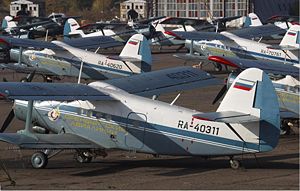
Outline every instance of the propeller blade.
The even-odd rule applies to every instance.
[[[13,110],[11,110],[9,114],[5,120],[0,130],[0,133],[3,133],[7,128],[13,119],[15,115]]]
[[[224,96],[223,95],[227,92],[227,85],[225,84],[219,92],[213,101],[212,104],[214,104],[218,101],[219,101],[220,98]]]

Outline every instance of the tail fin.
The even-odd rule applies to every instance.
[[[2,23],[1,28],[3,29],[16,27],[17,26],[16,22],[12,21],[13,19],[13,17],[9,16],[5,16],[3,20],[2,19]]]
[[[122,57],[133,58],[141,61],[141,69],[144,73],[145,72],[151,71],[152,59],[151,51],[148,40],[141,34],[136,34],[132,36],[127,42],[119,56]]]
[[[85,35],[82,30],[77,30],[80,26],[76,20],[72,18],[69,18],[65,23],[64,27],[64,31],[63,32],[64,38],[69,38],[70,36],[74,36],[78,35],[82,37],[86,36]]]
[[[244,23],[244,27],[259,26],[263,25],[258,16],[254,13],[249,13],[247,17],[246,18],[245,22]]]
[[[230,111],[238,112],[248,114],[252,116],[256,117],[260,119],[259,124],[259,129],[257,134],[259,135],[259,151],[268,151],[274,149],[277,145],[280,132],[280,120],[278,99],[276,94],[272,83],[266,73],[259,69],[254,68],[250,68],[243,71],[234,81],[224,98],[217,111],[219,112]],[[241,124],[246,128],[250,130],[254,130],[253,124],[249,123]]]
[[[282,40],[280,44],[280,46],[287,46],[291,47],[300,48],[300,25],[294,24],[296,25],[292,25],[286,33]]]

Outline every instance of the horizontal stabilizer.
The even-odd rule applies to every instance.
[[[221,112],[214,112],[197,114],[193,115],[193,118],[204,120],[220,122],[229,123],[239,123],[256,122],[261,120],[257,117],[252,115],[239,112],[231,111],[223,111]]]
[[[99,48],[107,48],[124,45],[120,42],[112,38],[107,36],[98,36],[96,37],[79,38],[75,39],[66,39],[63,41],[64,43],[74,47],[84,49]],[[13,38],[4,36],[0,36],[0,40],[1,40],[13,47],[13,46],[22,47],[29,48],[27,47],[40,48],[46,48],[54,50],[63,50],[65,49],[61,46],[51,42],[36,40],[31,39],[27,39]],[[59,41],[52,41],[55,42],[61,42]]]
[[[24,134],[14,133],[1,133],[0,136],[0,141],[6,142],[12,144],[18,145],[20,148],[35,149],[66,149],[93,148],[101,148],[101,147],[87,140],[76,135],[70,134],[31,134],[34,136],[28,136]]]
[[[182,31],[172,31],[172,32],[168,34],[172,35],[177,38],[182,39],[194,40],[198,41],[203,40],[209,41],[210,40],[224,40],[231,41],[233,40],[225,36],[220,33],[207,32],[189,31],[188,32]]]
[[[233,34],[239,37],[249,39],[263,37],[274,35],[285,34],[286,32],[286,30],[279,27],[273,24],[267,24],[269,25],[264,25],[258,26],[248,27],[240,29],[234,30],[227,32]]]

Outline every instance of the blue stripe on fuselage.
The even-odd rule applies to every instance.
[[[239,141],[225,138],[222,137],[203,134],[196,132],[189,131],[162,125],[158,124],[149,123],[149,122],[138,121],[140,126],[136,127],[142,131],[144,131],[145,127],[146,131],[151,130],[158,131],[162,133],[166,133],[173,134],[180,136],[188,137],[193,139],[197,139],[205,141],[213,142],[214,144],[213,145],[217,146],[217,144],[223,144],[228,146],[229,147],[238,147],[240,151],[245,151],[245,153],[247,149],[250,149],[258,151],[258,144]],[[94,116],[98,113],[100,113],[102,117],[103,116],[107,115],[107,113],[93,111],[92,115],[93,117],[90,117],[84,114],[89,113],[83,111],[83,115],[81,113],[81,115],[76,112],[78,112],[80,108],[72,106],[64,105],[60,105],[59,108],[61,114],[70,114],[75,115],[79,117],[83,117],[87,118],[91,120],[97,120]],[[133,124],[134,120],[119,116],[108,114],[109,115],[111,116],[111,120],[117,123],[128,124]],[[49,112],[51,109],[53,108],[49,108]]]
[[[247,55],[265,59],[278,61],[281,62],[285,62],[283,61],[294,64],[299,64],[299,60],[294,60],[286,58],[286,59],[284,58],[268,55],[256,52],[248,51],[249,50],[240,49],[233,47],[228,47],[231,49],[229,50],[224,49],[224,47],[226,46],[213,43],[204,43],[207,45],[213,48],[217,48],[223,50],[225,52],[227,52],[232,51],[241,55],[245,54],[246,57]],[[221,47],[223,48],[219,48],[220,47]]]
[[[135,74],[129,71],[120,70],[112,68],[102,66],[96,65],[98,64],[93,64],[85,62],[83,63],[83,67],[89,67],[96,70],[100,72],[108,72],[108,71],[112,73],[117,74],[124,76],[129,76],[133,74]],[[62,59],[72,64],[76,64],[79,68],[81,64],[81,61],[74,60],[69,58],[60,57],[56,56],[51,56],[55,59]],[[38,52],[34,54],[40,56],[47,58],[48,55],[43,53]]]

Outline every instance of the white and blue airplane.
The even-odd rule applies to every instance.
[[[205,113],[177,106],[152,99],[142,97],[138,95],[149,96],[155,95],[172,90],[182,90],[192,87],[206,86],[213,83],[215,79],[210,75],[200,70],[189,67],[180,67],[146,73],[125,78],[102,82],[94,82],[88,85],[77,84],[13,83],[14,82],[0,83],[0,95],[5,98],[15,100],[14,109],[8,121],[15,115],[22,120],[26,120],[25,129],[17,133],[0,133],[0,140],[17,145],[21,148],[28,149],[77,149],[80,161],[90,162],[95,153],[108,149],[120,149],[152,154],[182,156],[230,156],[230,166],[235,169],[240,166],[240,162],[232,157],[236,155],[265,152],[273,150],[278,143],[280,128],[279,108],[277,98],[271,80],[262,70],[253,68],[243,71],[234,81],[216,112]],[[49,152],[37,152],[32,155],[31,163],[34,168],[43,168],[47,165]],[[38,129],[47,129],[52,134],[39,134],[34,131]],[[2,132],[7,128],[9,122],[5,122],[6,125],[1,128]]]
[[[63,42],[61,41],[57,41],[47,42],[28,39],[19,39],[4,37],[0,37],[5,42],[10,46],[19,46],[27,49],[26,50],[14,49],[10,49],[10,59],[19,63],[17,64],[2,64],[1,67],[18,71],[23,72],[29,71],[47,75],[48,76],[55,76],[62,77],[66,76],[73,77],[78,77],[81,70],[81,78],[86,79],[100,80],[136,74],[151,71],[152,61],[151,51],[147,40],[142,34],[136,34],[130,38],[122,50],[119,56],[115,57],[102,55],[92,51],[82,50],[84,48],[93,44],[97,45],[101,48],[109,47],[115,44],[120,46],[120,43],[109,37],[93,37],[81,39],[68,39]],[[40,50],[32,49],[27,47],[42,48],[46,49]]]

